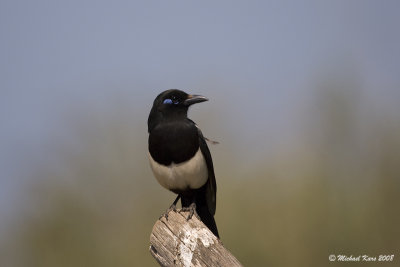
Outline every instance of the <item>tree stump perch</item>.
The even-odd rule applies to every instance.
[[[195,216],[187,221],[188,212],[181,212],[169,211],[167,220],[164,216],[154,224],[150,239],[150,252],[161,266],[230,266],[228,267],[242,266],[238,260],[225,248],[220,240]]]

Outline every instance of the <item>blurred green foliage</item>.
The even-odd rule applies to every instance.
[[[317,91],[315,100],[311,104],[306,128],[292,148],[275,151],[254,167],[238,171],[235,156],[221,152],[225,143],[211,147],[215,162],[218,188],[217,222],[223,243],[246,266],[327,266],[329,254],[364,255],[395,254],[395,264],[400,256],[400,212],[400,129],[399,118],[369,108],[360,95],[346,85],[328,84],[326,88]],[[145,121],[140,125],[131,125],[131,115],[121,112],[106,114],[90,114],[76,121],[76,134],[79,144],[60,148],[59,158],[52,159],[63,164],[44,166],[31,175],[37,178],[26,196],[26,210],[2,242],[5,262],[12,266],[44,267],[49,266],[158,266],[148,252],[150,231],[158,217],[173,201],[174,195],[159,186],[153,177],[147,164],[146,151],[147,138]],[[378,263],[361,263],[360,266],[374,266]]]

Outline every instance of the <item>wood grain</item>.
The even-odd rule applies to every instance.
[[[187,221],[188,212],[170,211],[167,220],[164,216],[154,224],[150,239],[150,252],[161,266],[230,266],[228,267],[242,266],[238,260],[225,248],[220,240],[195,216]]]

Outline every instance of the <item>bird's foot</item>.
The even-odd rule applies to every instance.
[[[186,219],[187,221],[191,219],[193,216],[193,215],[200,220],[200,218],[196,210],[196,205],[197,204],[193,203],[188,207],[183,207],[179,212],[179,213],[181,212],[185,212],[189,211],[189,214],[187,218]]]
[[[169,212],[174,211],[174,212],[178,211],[176,209],[176,205],[178,201],[180,198],[180,196],[178,195],[174,202],[172,204],[166,211],[166,212],[159,217],[159,220],[161,220],[164,216],[166,220],[168,220],[168,216]]]
[[[168,220],[168,216],[169,212],[173,211],[175,212],[177,211],[176,206],[177,205],[173,204],[165,211],[165,213],[160,216],[159,219],[160,221],[164,216],[166,220]]]

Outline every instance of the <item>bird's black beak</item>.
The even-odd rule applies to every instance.
[[[192,105],[193,104],[202,102],[207,101],[208,101],[208,98],[205,97],[200,95],[188,95],[187,99],[184,102],[185,105],[188,106]]]

